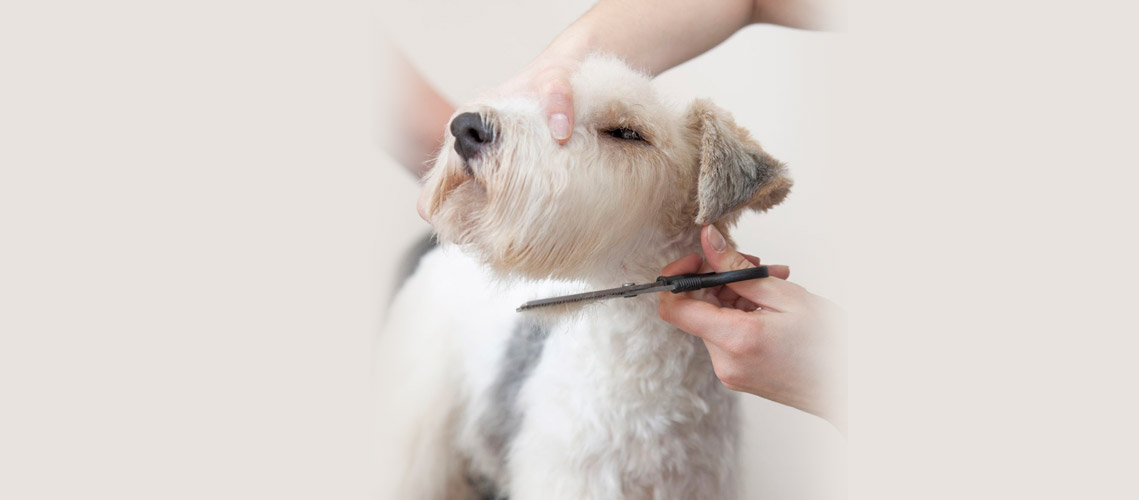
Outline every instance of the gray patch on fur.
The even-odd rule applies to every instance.
[[[511,442],[517,434],[522,417],[517,401],[521,389],[540,359],[549,332],[536,324],[523,321],[518,324],[507,345],[499,366],[499,371],[489,391],[491,403],[478,422],[485,444],[499,460],[499,464],[504,470]],[[497,498],[506,498],[496,492]],[[487,493],[484,486],[483,493],[484,498]]]
[[[475,477],[468,475],[467,480],[478,500],[509,500],[508,497],[500,493],[494,482],[484,476]]]
[[[404,255],[397,271],[397,278],[394,284],[395,285],[389,299],[389,307],[391,302],[396,296],[402,287],[418,268],[419,263],[426,254],[437,247],[435,233],[429,233],[420,238]]]

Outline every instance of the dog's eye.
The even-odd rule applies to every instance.
[[[632,129],[623,127],[621,128],[617,128],[605,131],[605,133],[615,138],[628,141],[637,141],[646,142],[644,138],[636,131]]]

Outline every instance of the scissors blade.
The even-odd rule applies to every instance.
[[[517,308],[518,312],[530,309],[546,306],[579,302],[602,300],[617,297],[634,297],[642,294],[673,290],[677,285],[658,282],[629,285],[615,288],[581,293],[528,301]]]

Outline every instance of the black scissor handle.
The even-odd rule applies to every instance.
[[[672,284],[676,286],[672,293],[678,293],[717,286],[735,282],[768,277],[770,272],[765,265],[751,268],[720,273],[687,274],[671,276],[659,276],[656,281],[666,284]]]

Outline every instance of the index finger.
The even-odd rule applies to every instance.
[[[688,293],[674,294],[670,292],[659,292],[658,314],[661,318],[688,333],[702,338],[716,345],[723,345],[731,340],[733,333],[743,330],[753,319],[748,312],[733,308],[720,307],[705,301],[690,297]]]

